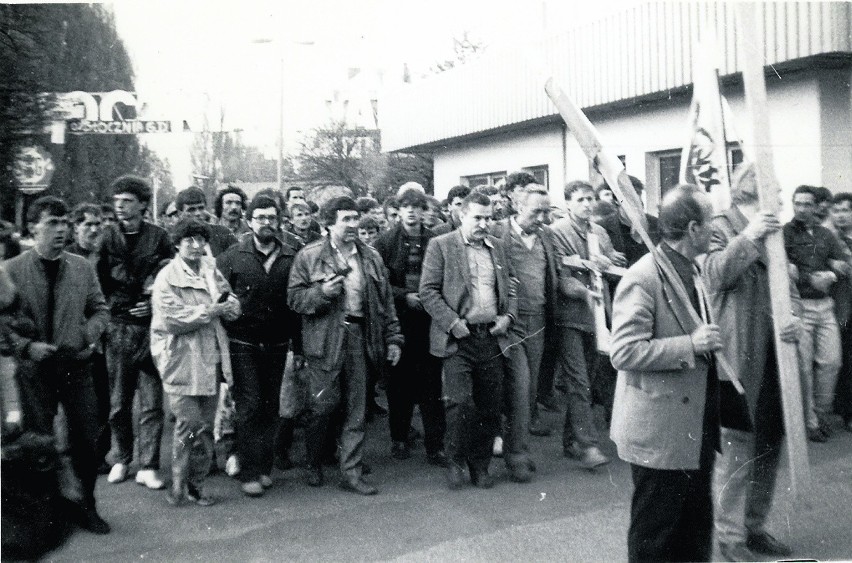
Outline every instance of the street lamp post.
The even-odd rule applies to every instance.
[[[276,168],[277,186],[279,193],[283,193],[283,162],[284,140],[284,97],[285,81],[284,72],[285,56],[283,46],[286,44],[309,46],[314,45],[314,41],[291,41],[287,42],[270,38],[257,38],[252,40],[252,43],[259,44],[279,44],[279,97],[278,104],[279,108]]]

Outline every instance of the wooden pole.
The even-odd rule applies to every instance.
[[[780,331],[793,320],[789,284],[788,265],[782,232],[778,231],[767,236],[765,240],[776,353],[780,382],[792,488],[793,495],[799,500],[808,500],[811,487],[811,481],[796,344],[781,341]],[[742,56],[745,96],[752,123],[752,138],[748,141],[754,161],[761,210],[777,214],[780,209],[780,189],[775,173],[770,132],[763,54],[764,36],[760,5],[752,2],[736,4],[738,45]]]

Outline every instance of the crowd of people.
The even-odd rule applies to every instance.
[[[561,430],[563,454],[590,470],[607,464],[594,411],[602,408],[620,457],[630,463],[634,485],[628,546],[630,560],[709,560],[714,526],[721,555],[732,560],[753,560],[755,552],[786,556],[791,550],[765,530],[784,436],[764,242],[769,234],[782,230],[789,259],[795,321],[781,330],[783,340],[797,343],[808,438],[823,443],[837,430],[835,413],[852,433],[852,346],[848,321],[852,304],[852,195],[803,185],[793,192],[794,219],[786,225],[759,209],[753,171],[747,164],[737,172],[730,209],[714,216],[708,196],[689,184],[670,189],[662,199],[657,217],[647,214],[635,226],[608,186],[572,180],[564,188],[564,209],[528,172],[511,173],[500,186],[454,186],[442,202],[410,182],[381,203],[371,197],[336,197],[319,206],[299,187],[263,190],[250,200],[238,186],[218,191],[212,210],[202,188],[185,188],[151,220],[151,188],[144,179],[125,175],[111,183],[112,204],[82,203],[71,209],[58,197],[39,197],[26,210],[31,248],[22,251],[19,236],[9,227],[0,232],[0,364],[3,435],[3,545],[28,553],[60,517],[100,535],[111,530],[96,508],[95,483],[100,472],[112,486],[130,478],[152,491],[164,489],[168,505],[214,505],[204,485],[212,467],[222,466],[247,497],[260,497],[273,485],[272,468],[290,469],[296,429],[305,441],[304,480],[312,488],[324,485],[329,458],[339,466],[339,487],[364,496],[378,493],[363,455],[366,421],[387,414],[392,459],[411,459],[414,440],[422,438],[428,464],[444,470],[449,489],[493,487],[492,457],[502,456],[512,482],[529,483],[537,470],[529,441]],[[170,479],[159,472],[166,411],[174,418]],[[77,481],[78,498],[65,498],[54,476],[64,458]],[[612,331],[609,349],[603,344],[601,318]],[[640,240],[643,229],[657,246],[653,253]],[[387,411],[375,399],[381,386],[387,395]],[[413,422],[416,407],[422,420],[422,436]],[[744,395],[733,389],[732,378],[742,380]],[[644,185],[630,177],[641,199]]]

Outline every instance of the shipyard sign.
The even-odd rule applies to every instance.
[[[129,134],[152,133],[168,133],[172,132],[170,121],[144,121],[140,120],[124,121],[101,121],[79,120],[72,120],[68,122],[68,129],[71,134]]]
[[[141,103],[135,93],[121,90],[116,90],[109,92],[94,93],[79,91],[55,94],[54,120],[64,122],[69,133],[78,135],[85,134],[108,135],[122,134],[127,135],[168,133],[175,132],[171,120],[147,119],[145,104]]]

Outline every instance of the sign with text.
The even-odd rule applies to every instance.
[[[172,132],[171,122],[163,120],[144,120],[110,121],[70,120],[68,123],[68,131],[72,134],[130,134],[153,133],[168,133]]]

